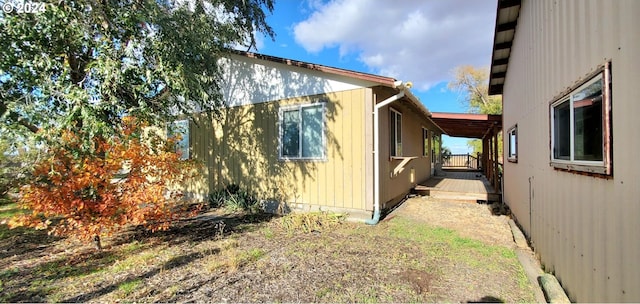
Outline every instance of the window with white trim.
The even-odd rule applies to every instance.
[[[570,170],[604,174],[611,174],[611,165],[610,160],[611,150],[609,137],[611,133],[609,114],[610,104],[610,75],[608,65],[588,80],[551,104],[550,114],[551,130],[551,165],[557,168]]]
[[[177,153],[179,153],[181,160],[189,159],[190,155],[189,142],[189,120],[177,120],[172,123],[169,129],[169,136],[177,136],[178,140],[175,145],[175,149]]]
[[[508,151],[507,160],[511,162],[517,162],[517,130],[517,125],[514,126],[508,130]]]
[[[390,107],[390,120],[389,118],[390,124],[390,157],[402,157],[402,114],[394,109]]]
[[[294,160],[298,159],[303,160],[323,160],[326,158],[325,151],[326,142],[324,132],[325,125],[324,112],[325,103],[315,103],[309,104],[284,107],[279,110],[280,158],[283,159]]]

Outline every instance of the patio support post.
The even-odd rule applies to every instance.
[[[488,178],[490,177],[489,172],[491,164],[489,162],[489,157],[490,153],[489,146],[489,140],[488,136],[486,136],[482,139],[483,149],[482,159],[483,163],[483,174]]]
[[[494,158],[493,155],[493,137],[491,133],[488,136],[487,145],[488,143],[488,152],[489,150],[488,157],[489,164],[488,169],[488,174],[486,175],[487,179],[491,182],[493,179]]]
[[[494,149],[493,148],[494,156],[494,167],[493,186],[495,190],[497,186],[498,188],[499,172],[499,160],[498,139],[498,131],[494,127],[493,131]]]

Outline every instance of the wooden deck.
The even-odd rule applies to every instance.
[[[414,188],[417,194],[429,196],[437,198],[461,201],[501,201],[500,193],[493,188],[481,171],[473,171],[457,169],[453,170],[439,170],[436,175],[424,182],[419,184]]]

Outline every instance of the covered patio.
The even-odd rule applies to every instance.
[[[440,199],[470,202],[476,202],[480,201],[489,202],[499,202],[501,199],[501,193],[493,187],[482,173],[478,170],[450,169],[438,170],[437,174],[426,181],[417,185],[415,189],[416,194],[427,196]]]
[[[445,166],[436,172],[436,175],[423,183],[419,184],[415,189],[417,193],[437,197],[460,200],[500,201],[501,167],[498,145],[499,135],[502,129],[502,115],[454,113],[432,113],[432,119],[448,136],[482,139],[482,153],[473,161],[468,161],[462,166],[455,164],[449,167]]]

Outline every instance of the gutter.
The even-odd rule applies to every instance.
[[[379,110],[383,107],[388,105],[402,98],[407,94],[411,97],[415,98],[408,89],[413,85],[410,81],[405,84],[401,81],[396,81],[393,86],[401,91],[398,94],[394,95],[375,105],[373,113],[374,117],[374,131],[373,136],[375,141],[374,150],[374,210],[372,219],[365,221],[366,224],[373,225],[377,224],[379,222],[381,214],[380,205],[381,205],[380,198],[380,154],[379,125]],[[426,108],[423,107],[427,113]]]

